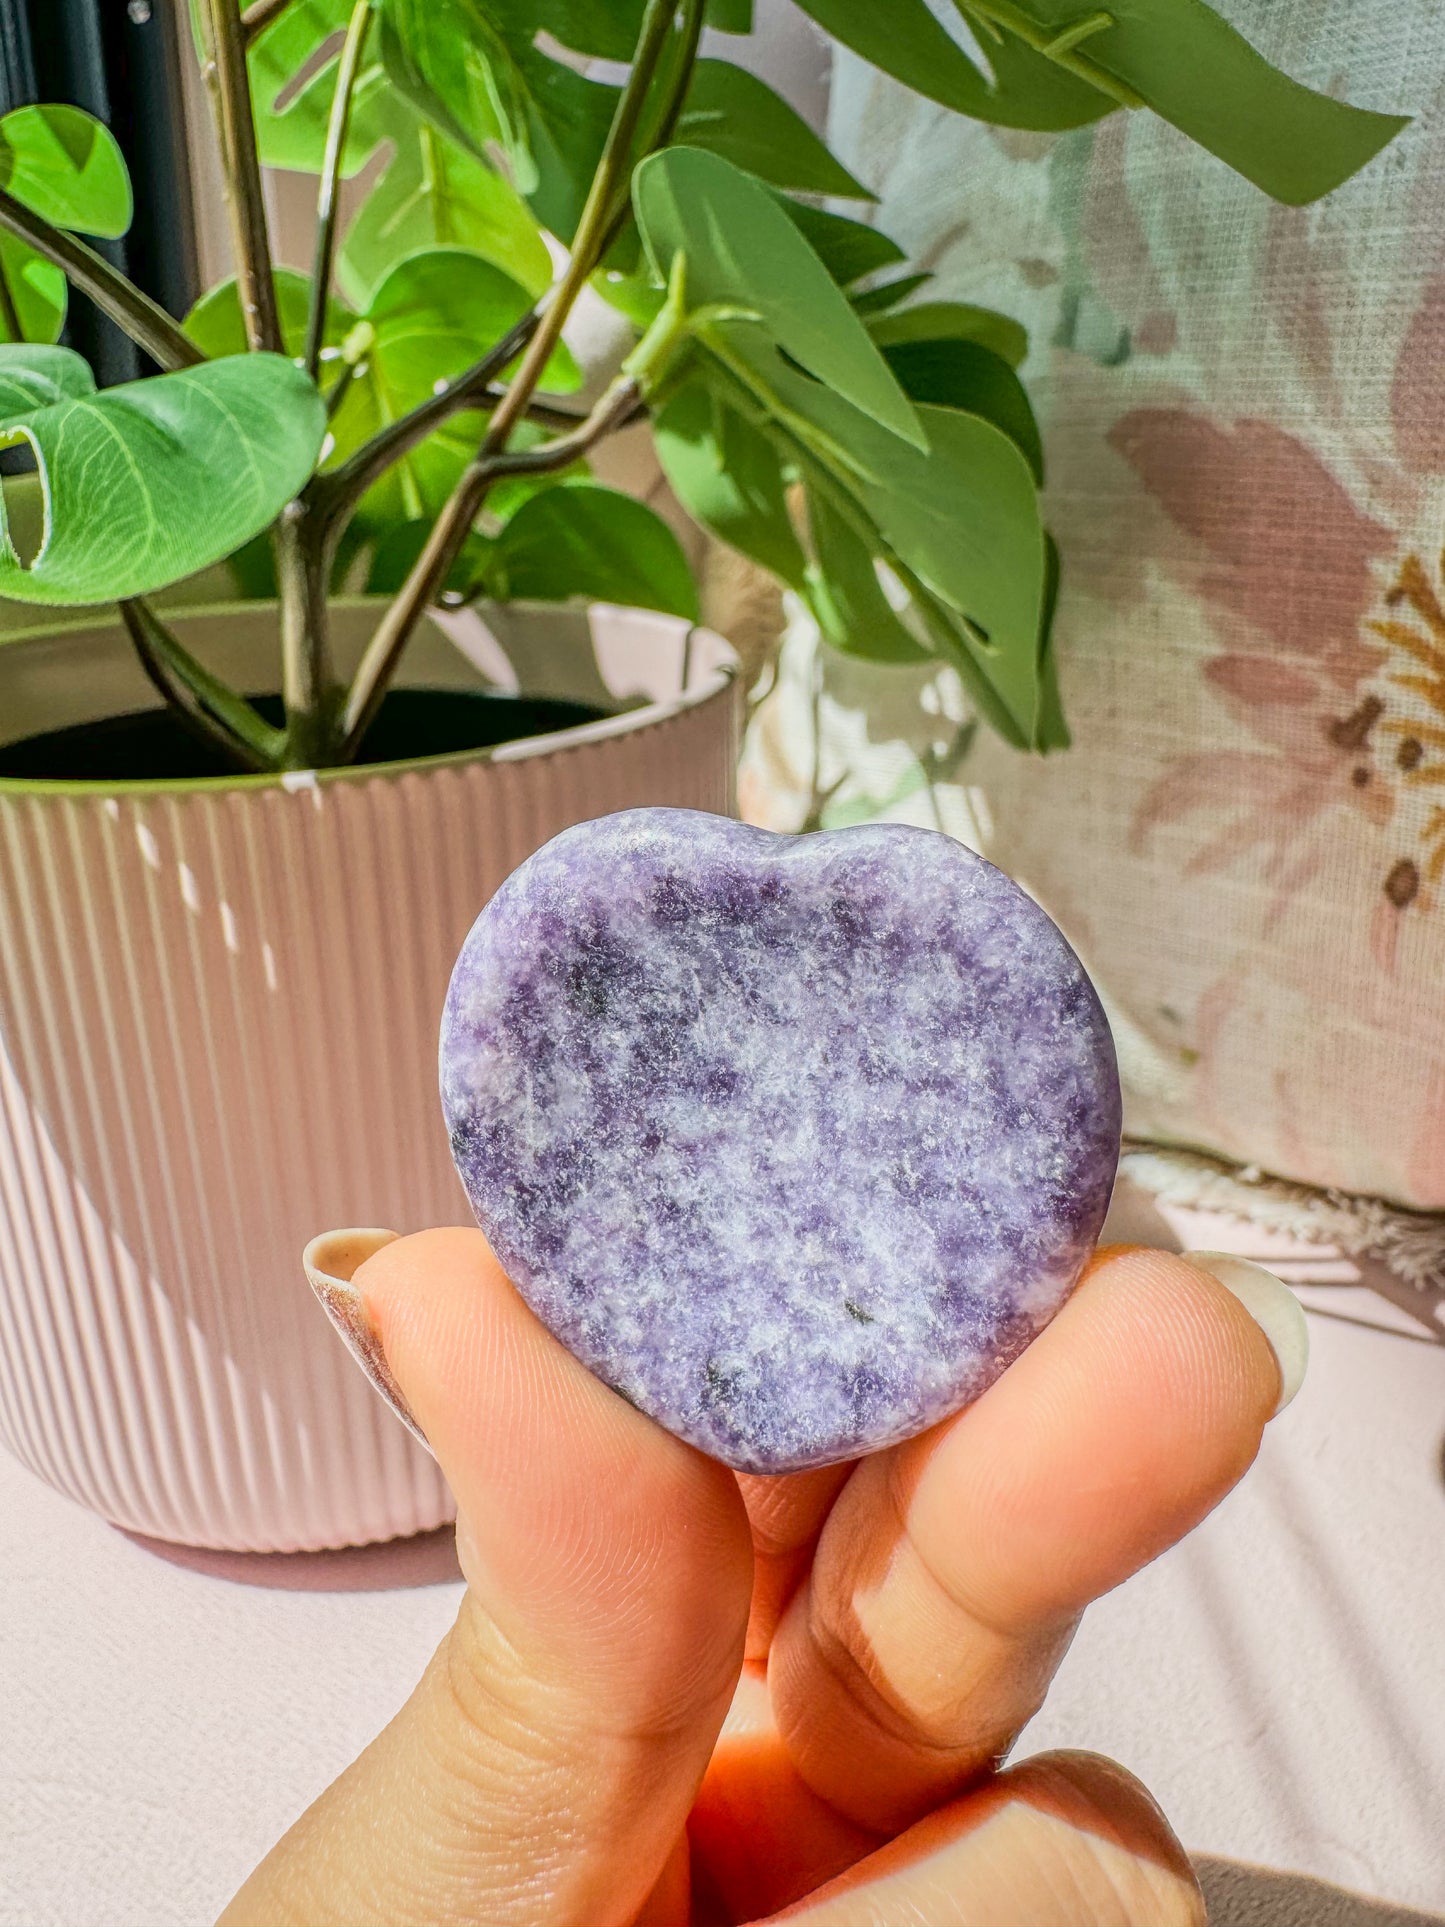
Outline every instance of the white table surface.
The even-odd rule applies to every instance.
[[[1185,1542],[1092,1610],[1022,1751],[1069,1744],[1110,1752],[1148,1781],[1201,1866],[1216,1927],[1386,1927],[1445,1915],[1445,1347],[1429,1335],[1430,1304],[1414,1316],[1314,1265],[1336,1282],[1301,1288],[1312,1316],[1313,1361],[1303,1392],[1271,1429],[1258,1463],[1233,1496]],[[396,1710],[452,1617],[461,1587],[448,1534],[342,1554],[259,1557],[188,1552],[126,1537],[52,1492],[0,1451],[0,1927],[161,1927],[209,1922],[265,1848]],[[1198,1221],[1183,1226],[1188,1242],[1263,1251],[1262,1241]]]

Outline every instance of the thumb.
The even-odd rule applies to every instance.
[[[731,1697],[742,1657],[751,1575],[750,1539],[737,1483],[726,1470],[665,1433],[592,1377],[541,1326],[518,1296],[477,1230],[434,1231],[388,1243],[362,1265],[354,1279],[387,1366],[441,1463],[458,1501],[458,1549],[468,1586],[457,1620],[410,1700],[374,1743],[307,1812],[240,1891],[222,1919],[230,1927],[460,1921],[605,1927],[633,1919],[669,1863]]]

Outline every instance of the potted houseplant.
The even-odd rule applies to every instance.
[[[237,274],[181,321],[161,311],[82,239],[123,229],[130,193],[114,142],[73,108],[27,107],[0,124],[0,434],[34,453],[44,517],[0,547],[0,596],[46,612],[0,653],[0,1041],[0,1427],[41,1475],[128,1527],[194,1542],[264,1548],[339,1544],[438,1524],[449,1500],[432,1466],[351,1377],[295,1283],[297,1250],[318,1223],[451,1217],[458,1203],[432,1102],[432,1035],[450,957],[484,896],[529,849],[573,819],[640,801],[728,808],[736,718],[722,647],[688,631],[696,596],[675,539],[646,508],[589,480],[586,458],[607,435],[644,418],[674,492],[695,519],[804,597],[838,646],[892,662],[938,653],[956,666],[980,715],[1017,746],[1044,750],[1066,741],[1048,642],[1056,566],[1038,511],[1039,437],[1015,371],[1022,333],[1001,314],[913,297],[925,281],[877,228],[820,204],[869,194],[760,79],[699,49],[703,29],[747,30],[746,0],[360,0],[198,0],[194,11],[227,182]],[[907,83],[983,119],[1020,127],[1072,125],[1145,102],[1279,195],[1319,194],[1375,153],[1399,123],[1295,88],[1194,0],[1077,18],[1054,0],[961,7],[986,54],[973,59],[922,6],[807,0],[820,24]],[[131,334],[161,372],[104,393],[58,338],[68,280]],[[315,265],[307,278],[274,267],[259,174],[267,162],[317,175]],[[626,353],[581,405],[563,330],[589,285],[631,325]],[[533,611],[534,603],[642,604],[673,618]],[[197,606],[222,566],[250,601]],[[365,172],[370,192],[343,223],[341,184]],[[523,701],[487,681],[511,664]]]

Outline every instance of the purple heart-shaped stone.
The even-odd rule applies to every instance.
[[[978,1396],[1049,1319],[1076,1280],[1106,1212],[1120,1143],[1120,1095],[1108,1023],[1082,966],[1049,917],[1003,873],[939,832],[886,825],[789,838],[692,811],[642,808],[583,824],[556,837],[510,876],[470,931],[451,980],[441,1035],[442,1094],[455,1159],[481,1227],[536,1315],[594,1372],[667,1428],[738,1469],[777,1472],[842,1460],[916,1433]]]

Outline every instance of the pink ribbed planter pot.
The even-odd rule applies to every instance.
[[[454,1512],[445,1481],[349,1360],[303,1280],[299,1253],[312,1233],[338,1225],[385,1224],[401,1231],[470,1220],[450,1159],[436,1091],[436,1027],[454,954],[485,899],[526,855],[570,823],[640,803],[731,811],[739,715],[730,654],[716,636],[635,612],[549,613],[509,610],[470,624],[467,659],[434,629],[416,640],[404,680],[433,688],[505,680],[513,658],[530,693],[642,701],[620,717],[487,752],[300,779],[115,786],[0,784],[0,1439],[49,1484],[129,1530],[194,1545],[288,1551],[362,1543],[439,1526]],[[154,701],[118,630],[92,627],[0,649],[0,712],[5,740]],[[274,679],[274,613],[256,606],[181,619],[187,645],[251,689]],[[342,609],[335,639],[342,664],[361,647],[372,612]]]

